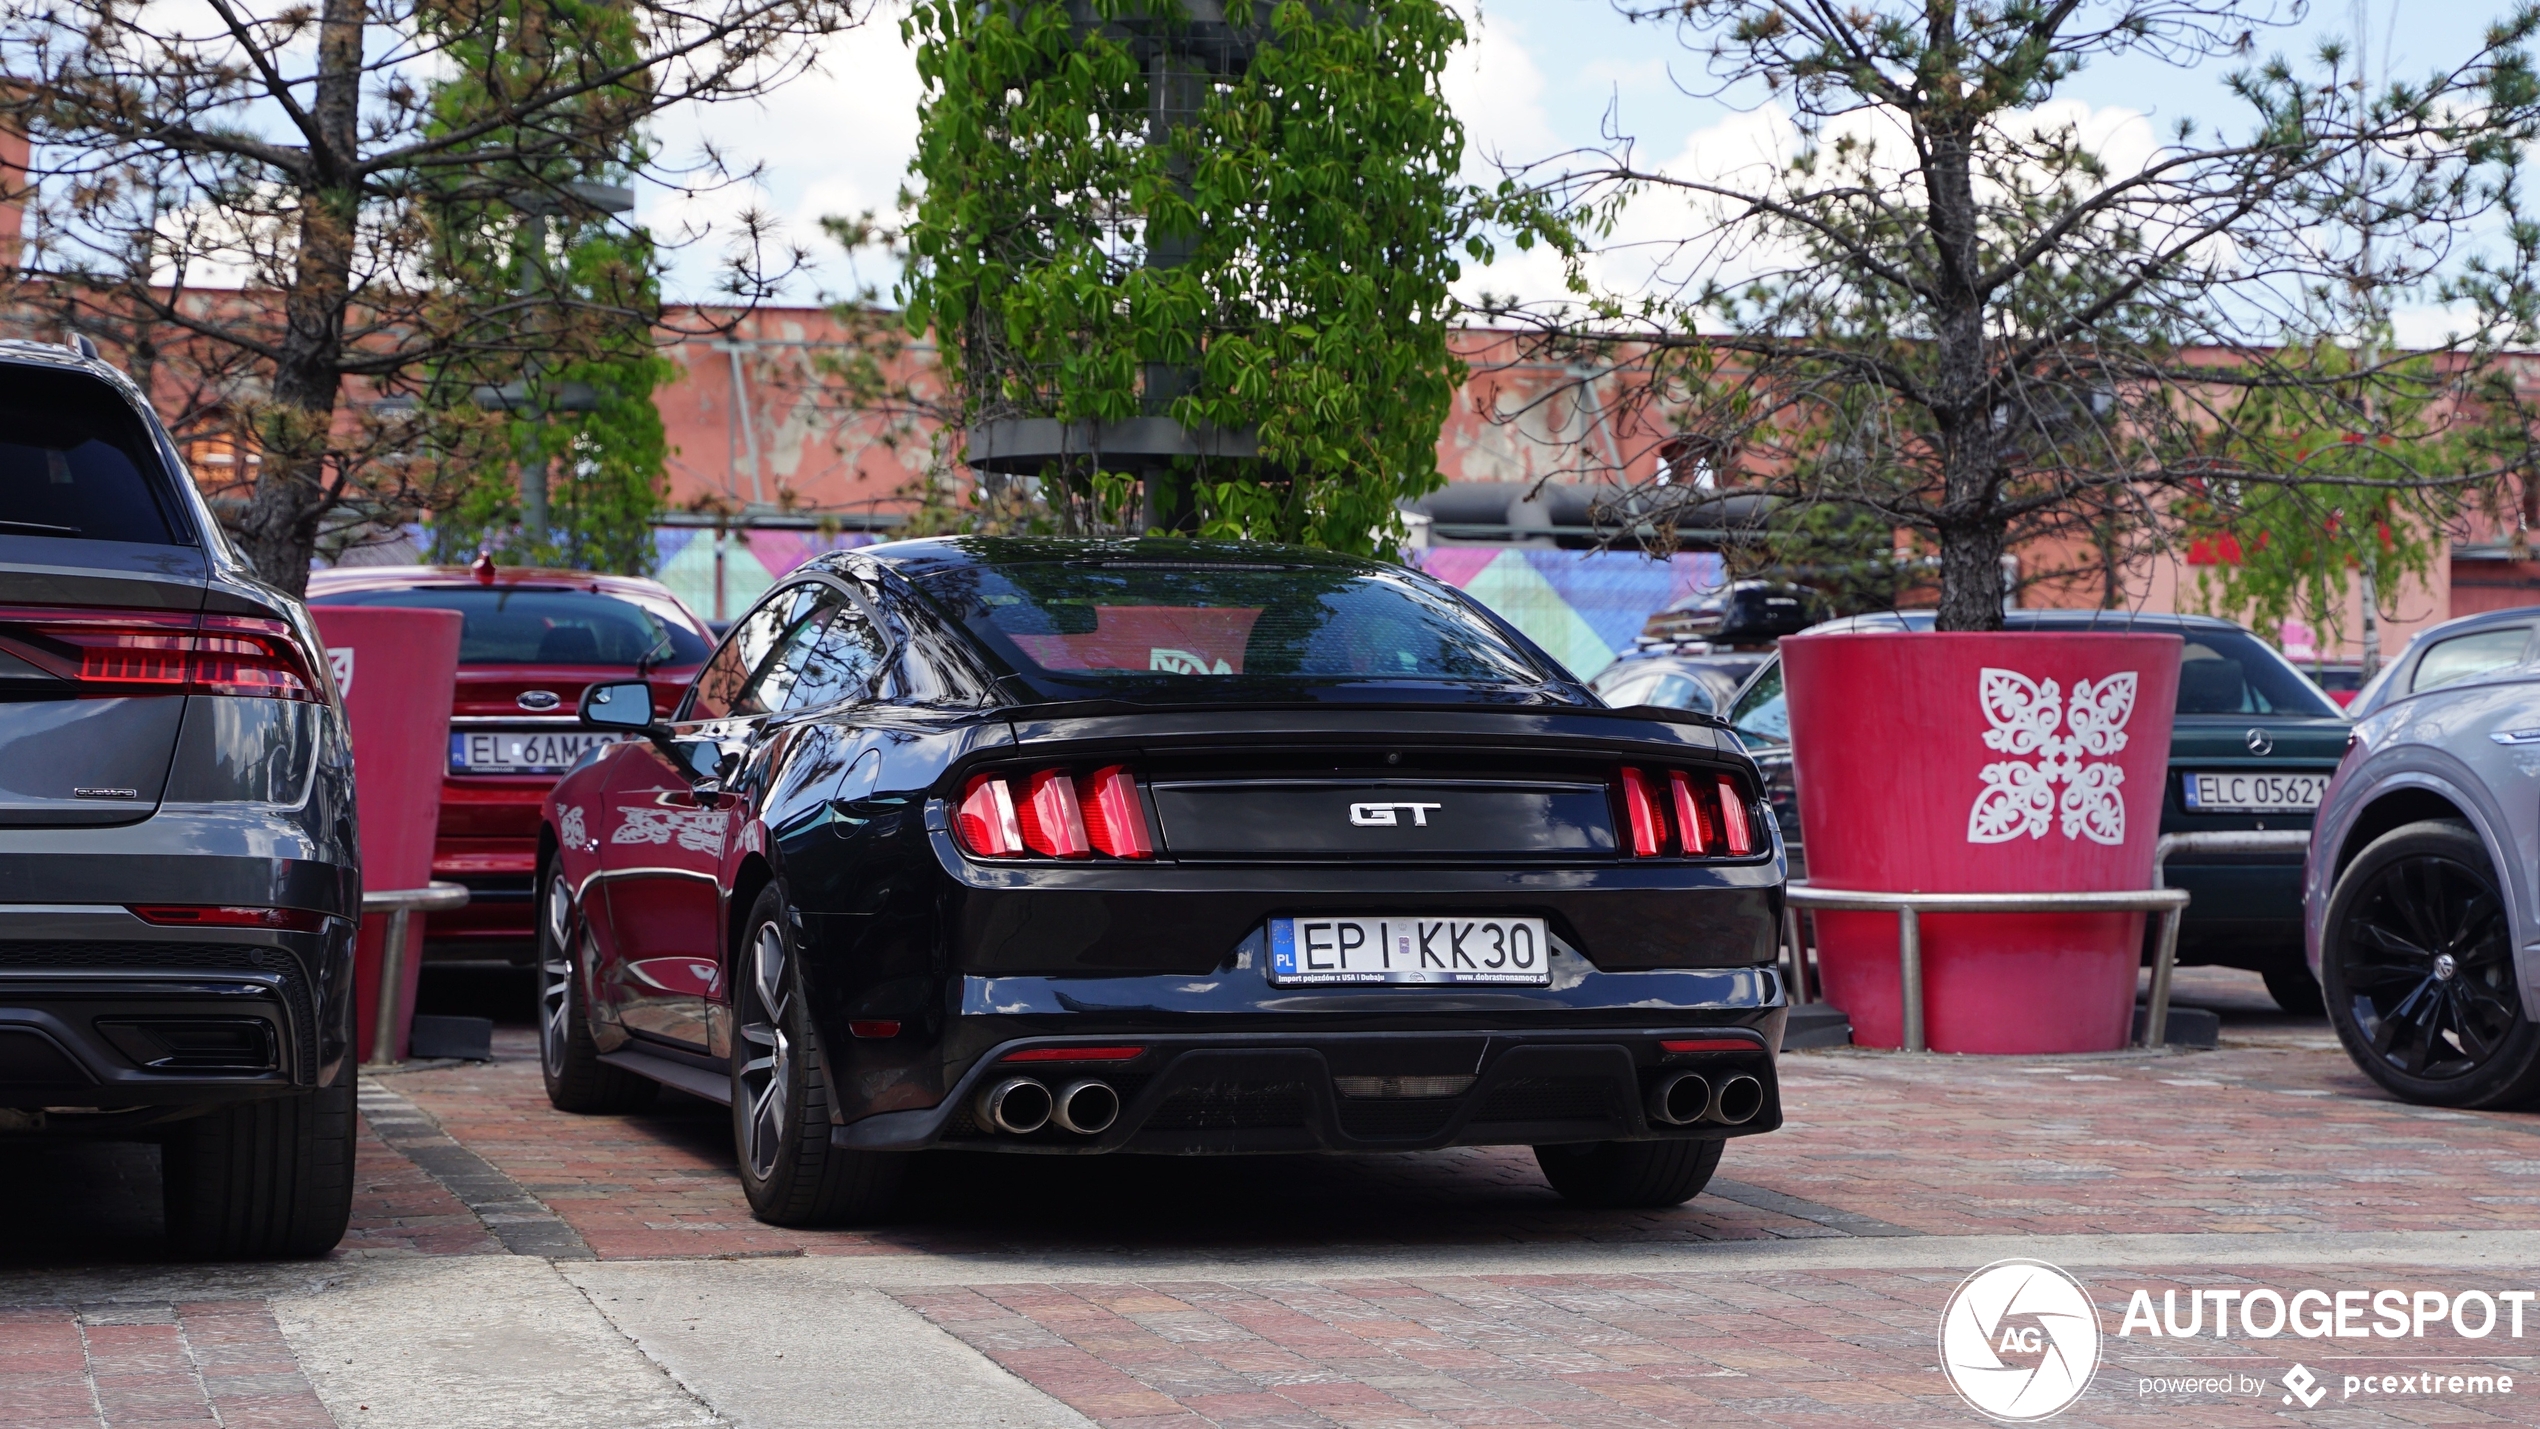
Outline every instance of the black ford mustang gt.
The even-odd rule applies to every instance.
[[[640,683],[593,686],[583,720],[622,732],[556,786],[541,838],[543,1050],[550,1099],[566,1111],[632,1110],[665,1083],[731,1104],[744,1186],[758,1215],[779,1224],[872,1217],[886,1209],[910,1153],[931,1148],[1048,1153],[1372,1152],[1463,1145],[1532,1145],[1549,1182],[1570,1199],[1606,1206],[1675,1205],[1708,1182],[1725,1138],[1779,1126],[1774,1060],[1786,1002],[1773,964],[1785,866],[1754,768],[1725,726],[1678,710],[1611,711],[1515,632],[1443,585],[1395,566],[1305,550],[1154,540],[1107,542],[974,538],[906,542],[824,557],[794,572],[738,623],[666,720]]]

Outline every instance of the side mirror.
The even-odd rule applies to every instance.
[[[582,723],[597,727],[641,732],[653,728],[654,714],[650,687],[642,681],[591,685],[581,696],[577,712]]]

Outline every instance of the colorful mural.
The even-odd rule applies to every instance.
[[[1663,561],[1630,552],[1472,546],[1435,548],[1415,553],[1416,562],[1424,572],[1463,590],[1516,627],[1581,678],[1592,678],[1634,642],[1649,614],[1681,598],[1720,586],[1726,579],[1722,559],[1717,553],[1682,553]]]
[[[665,527],[654,530],[658,562],[655,576],[694,611],[710,620],[737,618],[780,578],[819,554],[873,544],[878,538],[866,532],[823,533],[809,530],[733,530],[722,534],[719,573],[717,532],[708,527]]]

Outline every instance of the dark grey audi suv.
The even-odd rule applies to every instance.
[[[302,603],[259,581],[226,544],[142,393],[94,355],[38,343],[0,342],[0,1140],[87,1138],[161,1143],[168,1237],[180,1253],[223,1258],[318,1255],[338,1242],[349,1219],[353,1127],[352,950],[360,897],[350,746],[319,639]]]

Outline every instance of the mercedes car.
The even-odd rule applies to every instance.
[[[263,581],[230,549],[141,390],[92,352],[0,341],[0,1136],[160,1143],[166,1235],[177,1252],[206,1257],[316,1256],[337,1244],[348,1223],[354,1182],[353,945],[361,898],[350,744],[321,643],[302,603]]]
[[[658,710],[643,683],[596,683],[579,701],[587,724],[637,736],[596,749],[555,787],[541,834],[542,1050],[549,1098],[566,1111],[631,1110],[665,1084],[729,1104],[741,1181],[757,1216],[787,1225],[882,1216],[912,1156],[937,1148],[1022,1154],[1378,1152],[1475,1145],[1529,1145],[1553,1188],[1588,1205],[1680,1204],[1707,1184],[1726,1140],[1779,1126],[1776,1054],[1787,1002],[1774,965],[1785,867],[1755,768],[1719,721],[1682,711],[1610,709],[1523,636],[1453,589],[1402,566],[1301,549],[1182,541],[949,538],[889,544],[814,559],[740,618],[675,705]]]
[[[2530,851],[2540,843],[2540,807],[2532,788],[2540,774],[2540,653],[2530,645],[2540,609],[2470,616],[2423,632],[2358,705],[2362,713],[2314,824],[2305,880],[2306,941],[2333,1026],[2355,1064],[2391,1093],[2412,1102],[2461,1107],[2517,1107],[2540,1099],[2540,892]]]

